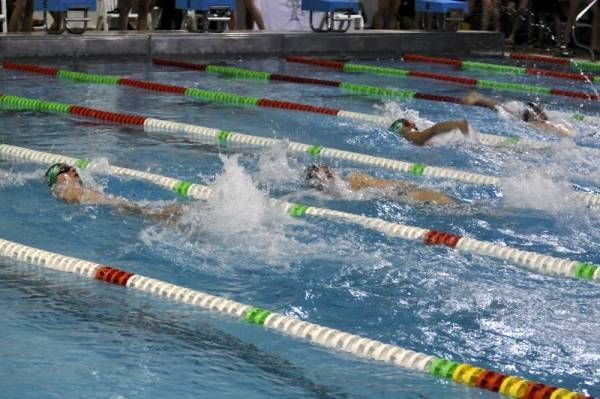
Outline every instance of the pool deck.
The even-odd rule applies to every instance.
[[[281,57],[289,54],[361,58],[392,58],[401,56],[405,52],[418,52],[445,55],[466,55],[480,53],[500,54],[502,50],[502,35],[494,32],[470,31],[448,32],[366,30],[358,32],[336,33],[276,32],[239,31],[228,33],[190,33],[179,31],[153,31],[144,33],[130,32],[87,32],[82,35],[49,35],[44,33],[0,35],[0,59],[51,57],[55,58],[106,57],[151,57],[155,55],[184,56],[201,56],[209,58],[242,57]]]

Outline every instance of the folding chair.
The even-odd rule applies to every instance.
[[[110,19],[119,19],[119,12],[114,10],[118,9],[117,8],[117,0],[99,0],[100,6],[100,10],[98,14],[98,20],[96,29],[100,29],[101,25],[104,31],[108,31],[110,26]],[[139,14],[130,11],[128,19],[133,19],[137,20]]]
[[[34,11],[43,11],[44,28],[48,31],[47,14],[49,12],[63,12],[63,26],[69,33],[78,34],[82,34],[87,28],[87,23],[91,20],[88,16],[88,11],[96,11],[96,0],[34,0]],[[71,28],[69,25],[70,22],[83,22],[83,28]],[[83,12],[83,17],[69,17],[69,11]],[[64,31],[62,30],[53,33],[61,33]]]
[[[302,10],[309,11],[309,17],[311,29],[315,32],[345,32],[349,29],[350,25],[353,20],[358,20],[362,21],[362,17],[358,0],[302,0]],[[323,12],[324,15],[318,27],[313,24],[313,12]]]
[[[463,15],[469,11],[468,2],[465,0],[415,0],[415,10],[418,14],[421,20],[422,25],[426,29],[450,30],[448,22],[455,22],[456,29],[451,30],[457,30],[463,20]],[[459,16],[451,16],[451,13],[455,13]]]
[[[188,15],[184,20],[185,28],[191,31],[202,32],[206,31],[220,33],[225,30],[235,8],[235,0],[176,0],[176,9],[186,10]]]

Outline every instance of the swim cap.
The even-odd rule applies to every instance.
[[[533,102],[527,102],[526,105],[527,109],[525,110],[523,119],[527,122],[533,119],[534,116],[536,116],[540,119],[546,121],[548,118],[541,105],[537,103]]]
[[[61,169],[67,167],[71,168],[69,167],[71,166],[65,163],[55,163],[48,168],[44,175],[46,182],[47,183],[49,187],[51,187],[56,183],[58,175],[61,173]]]
[[[311,187],[319,190],[323,190],[323,185],[320,181],[319,176],[319,166],[316,164],[311,164],[305,168],[305,180],[307,184]]]
[[[396,133],[402,134],[403,130],[407,125],[415,127],[414,123],[409,120],[405,118],[401,118],[393,122],[389,129]]]
[[[326,181],[335,178],[332,172],[327,165],[322,164],[322,165],[312,164],[307,166],[305,170],[305,180],[309,187],[314,188],[320,191],[324,190],[324,184]]]

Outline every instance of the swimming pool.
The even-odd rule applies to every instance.
[[[600,294],[594,283],[535,274],[508,263],[440,247],[431,247],[392,238],[354,225],[314,218],[294,219],[266,205],[266,197],[276,197],[479,238],[545,254],[600,263],[598,213],[561,196],[570,188],[567,180],[584,189],[597,190],[600,175],[594,154],[564,141],[547,150],[501,149],[476,145],[424,148],[412,146],[383,128],[340,118],[279,110],[229,106],[130,88],[79,83],[2,69],[0,73],[1,92],[147,116],[290,140],[494,175],[509,176],[500,189],[404,175],[340,161],[337,168],[425,182],[473,205],[450,210],[389,201],[323,197],[302,185],[302,170],[311,157],[284,157],[281,147],[270,150],[244,149],[239,157],[221,158],[239,149],[204,145],[178,134],[145,133],[139,129],[70,116],[2,110],[2,143],[99,161],[98,173],[82,172],[97,188],[138,201],[175,201],[174,194],[142,181],[106,176],[107,163],[211,185],[219,193],[218,200],[196,205],[181,229],[165,226],[100,207],[68,205],[53,199],[40,177],[45,168],[37,164],[1,160],[2,219],[0,237],[55,252],[117,266],[163,280],[278,311],[352,333],[594,395],[600,395],[600,338],[597,305]],[[8,397],[110,397],[203,396],[218,397],[333,397],[474,398],[499,396],[431,377],[320,348],[237,321],[72,276],[6,264],[0,270],[0,295],[7,305],[1,331],[5,339],[0,370],[0,385]],[[545,139],[523,124],[500,118],[488,110],[415,100],[406,102],[349,94],[338,89],[236,80],[205,73],[170,69],[139,62],[82,61],[56,63],[52,66],[307,103],[383,115],[393,121],[406,106],[428,121],[467,117],[478,131]],[[335,72],[270,59],[242,61],[240,65],[257,69],[454,95],[466,94],[468,88],[445,83]],[[597,115],[598,104],[548,97],[548,108],[569,114],[575,110]],[[599,147],[596,127],[579,122],[579,145]],[[522,81],[571,88],[575,85],[548,78],[495,76],[495,80]],[[453,75],[487,77],[483,72],[453,71]],[[497,92],[503,98],[528,99],[524,94]],[[424,70],[449,72],[444,66],[418,65]],[[378,61],[377,66],[405,66],[399,61]]]

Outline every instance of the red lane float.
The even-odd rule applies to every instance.
[[[517,60],[535,61],[540,62],[551,63],[563,65],[570,65],[571,61],[570,59],[547,56],[529,54],[517,53],[510,53],[509,58]]]
[[[590,81],[594,79],[594,76],[590,74],[579,73],[569,72],[565,72],[549,70],[534,68],[526,68],[526,73],[533,75],[540,75],[552,77],[570,79],[575,80],[586,81]]]
[[[444,245],[453,248],[455,248],[462,236],[456,235],[451,233],[443,232],[435,230],[429,230],[424,236],[423,240],[426,245]]]
[[[206,64],[199,64],[180,61],[169,60],[163,59],[153,59],[153,62],[158,65],[170,66],[174,66],[194,70],[205,71],[208,65]]]
[[[291,62],[307,64],[321,66],[336,69],[343,70],[345,63],[328,60],[313,59],[300,56],[286,56],[286,60]]]
[[[258,106],[275,108],[295,110],[332,115],[337,115],[340,110],[338,109],[329,108],[310,105],[292,102],[264,99],[260,98],[257,103]]]
[[[98,269],[95,274],[95,279],[119,285],[126,286],[128,280],[135,274],[133,273],[118,269],[107,266],[103,266]]]
[[[184,95],[187,88],[178,86],[166,84],[144,81],[124,78],[118,79],[118,84],[128,86],[149,90],[163,92],[178,94]]]
[[[99,110],[91,108],[73,105],[69,107],[69,113],[77,115],[89,117],[112,122],[128,124],[139,125],[143,125],[147,118],[141,116],[125,114]]]
[[[458,59],[445,58],[439,57],[432,57],[414,54],[404,54],[403,57],[404,61],[422,62],[440,64],[444,64],[453,66],[458,67],[462,67],[462,61]]]

